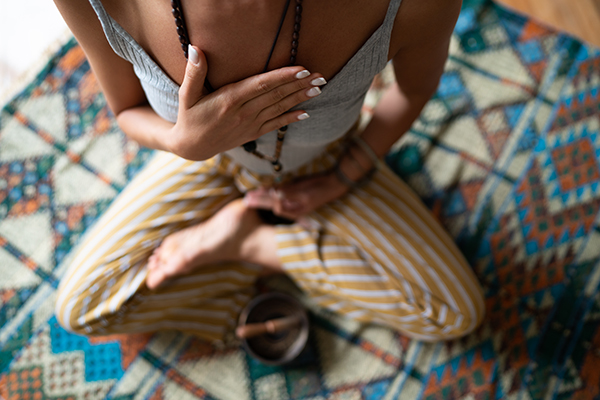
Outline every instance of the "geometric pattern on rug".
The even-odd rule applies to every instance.
[[[434,345],[413,341],[388,328],[362,325],[318,309],[309,303],[312,330],[307,348],[294,364],[284,367],[269,367],[252,360],[240,347],[217,348],[177,331],[89,338],[67,332],[58,325],[52,311],[57,285],[80,238],[153,154],[120,133],[79,46],[72,40],[63,46],[33,82],[0,111],[0,399],[315,399],[600,399],[600,167],[600,51],[484,0],[465,0],[452,40],[450,56],[437,92],[411,129],[395,146],[385,160],[421,197],[454,238],[473,267],[485,290],[487,316],[481,328],[463,339]],[[377,78],[364,107],[366,117],[389,82],[390,69]],[[293,291],[285,280],[273,280],[270,286]]]

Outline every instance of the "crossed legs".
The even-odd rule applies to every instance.
[[[239,311],[252,296],[255,279],[267,269],[282,269],[320,305],[361,321],[383,323],[421,340],[439,340],[461,336],[475,329],[483,317],[483,301],[480,288],[471,270],[452,241],[409,188],[389,171],[380,171],[364,189],[352,193],[310,215],[314,229],[298,226],[266,226],[240,200],[241,190],[251,190],[242,181],[260,184],[258,180],[242,179],[231,165],[219,158],[203,162],[192,162],[161,152],[118,198],[86,238],[68,272],[61,282],[56,307],[58,320],[68,329],[85,334],[102,334],[174,329],[190,332],[210,340],[219,340],[234,327]]]

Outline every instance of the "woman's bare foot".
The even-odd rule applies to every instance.
[[[225,261],[246,261],[256,263],[274,269],[278,269],[279,263],[276,253],[275,232],[272,226],[264,225],[254,210],[247,207],[242,199],[236,199],[225,206],[209,219],[199,224],[174,233],[166,237],[150,258],[148,262],[148,273],[146,284],[148,288],[155,289],[167,279],[186,274],[203,265]]]

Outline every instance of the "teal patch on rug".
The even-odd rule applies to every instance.
[[[86,338],[63,331],[52,314],[58,282],[79,239],[153,154],[125,138],[117,127],[80,48],[72,40],[59,51],[37,78],[0,113],[0,398],[11,399],[313,399],[493,399],[518,398],[595,399],[600,397],[600,291],[600,224],[600,51],[485,1],[466,0],[452,40],[451,54],[437,92],[418,120],[385,160],[419,195],[456,240],[485,288],[487,316],[481,328],[466,338],[446,343],[423,344],[386,328],[362,325],[316,310],[311,313],[312,331],[308,347],[296,364],[281,368],[262,365],[236,347],[217,349],[193,337],[176,332]],[[385,74],[376,80],[363,111],[368,114],[389,81]]]

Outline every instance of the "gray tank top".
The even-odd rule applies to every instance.
[[[383,23],[335,76],[328,83],[323,89],[322,94],[302,103],[295,108],[306,110],[310,118],[289,125],[280,159],[285,172],[292,171],[314,159],[332,142],[340,138],[351,128],[358,118],[367,91],[375,75],[385,67],[389,50],[390,36],[401,0],[391,0]],[[143,49],[105,10],[100,0],[89,0],[99,19],[108,41],[115,53],[133,64],[134,71],[140,81],[149,103],[159,116],[174,123],[177,118],[179,85],[174,82]],[[238,163],[251,170],[261,174],[272,174],[273,170],[269,161],[262,160],[238,147],[225,152]],[[264,135],[257,140],[258,150],[265,154],[274,155],[276,139],[276,130]]]

